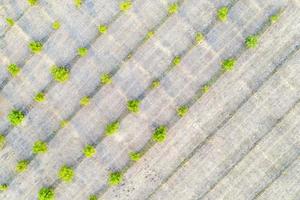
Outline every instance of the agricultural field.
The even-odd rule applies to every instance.
[[[0,200],[185,200],[300,200],[300,0],[0,0]]]

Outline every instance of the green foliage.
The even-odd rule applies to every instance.
[[[27,170],[29,163],[29,161],[27,160],[22,160],[18,162],[16,166],[16,171],[19,173],[21,173]]]
[[[83,4],[83,0],[74,0],[74,5],[78,8],[80,8],[82,5]]]
[[[132,4],[131,0],[125,0],[119,4],[119,9],[122,11],[126,11],[132,8]]]
[[[168,14],[171,15],[177,13],[179,9],[179,4],[177,3],[171,3],[168,7]]]
[[[89,200],[98,200],[97,196],[95,195],[90,195],[89,198]]]
[[[140,159],[142,155],[138,152],[131,152],[129,155],[131,160],[133,161],[137,161],[140,160]]]
[[[87,55],[88,53],[88,49],[83,47],[81,47],[77,49],[77,52],[80,57],[83,57]]]
[[[58,176],[61,181],[68,182],[72,182],[74,177],[74,170],[72,168],[65,165],[61,167],[59,171]]]
[[[6,184],[0,184],[0,191],[4,191],[8,190],[8,185]]]
[[[38,53],[42,51],[43,49],[43,44],[41,42],[37,41],[33,41],[29,43],[29,49],[30,49],[32,53]]]
[[[105,134],[108,136],[115,134],[119,129],[120,127],[120,122],[118,121],[114,121],[116,122],[113,122],[107,125],[105,129]]]
[[[69,123],[69,121],[67,120],[62,120],[60,123],[60,127],[62,128],[66,127]]]
[[[174,66],[179,65],[181,61],[181,57],[179,56],[175,56],[172,61],[172,65]]]
[[[52,66],[51,70],[51,74],[54,80],[56,80],[58,82],[62,83],[67,81],[68,80],[69,80],[70,75],[70,71],[69,69],[65,67],[61,67],[57,66],[53,65],[55,66]]]
[[[108,181],[109,185],[113,186],[116,185],[120,184],[122,182],[123,178],[123,174],[120,172],[111,172],[109,175],[109,179]]]
[[[95,155],[96,151],[96,149],[91,145],[86,145],[84,149],[83,150],[84,155],[88,158],[89,158]]]
[[[150,88],[151,89],[155,89],[159,87],[160,85],[160,81],[159,80],[155,80],[151,83]]]
[[[0,150],[4,148],[6,143],[6,137],[4,135],[0,134]]]
[[[135,113],[138,113],[140,110],[140,105],[141,101],[139,100],[132,100],[128,101],[127,105],[128,111]]]
[[[255,48],[257,46],[258,42],[258,36],[254,35],[251,35],[247,37],[245,41],[245,46],[248,48]]]
[[[38,200],[55,200],[55,194],[54,189],[45,187],[44,187],[40,189],[38,195]]]
[[[54,21],[52,24],[52,29],[54,30],[58,30],[60,27],[61,26],[59,21]]]
[[[32,150],[34,154],[42,154],[47,152],[48,148],[46,143],[42,141],[39,140],[35,142],[33,146]]]
[[[154,132],[152,136],[152,139],[157,142],[161,142],[165,141],[167,132],[167,127],[163,125],[158,127],[157,127]]]
[[[8,119],[10,123],[14,126],[16,126],[20,125],[23,121],[25,117],[24,113],[22,111],[14,109],[14,110],[11,111],[8,115]]]
[[[198,45],[199,44],[202,43],[205,38],[203,34],[199,32],[197,34],[196,32],[195,41]]]
[[[224,72],[229,71],[230,71],[234,68],[236,61],[237,60],[230,58],[232,59],[227,59],[222,62],[222,69]]]
[[[225,22],[223,21],[227,21],[229,11],[228,7],[224,6],[225,7],[221,7],[217,12],[217,17],[220,21]]]
[[[188,106],[183,105],[185,106],[181,106],[175,111],[177,111],[177,115],[180,117],[184,117],[187,113],[189,109]]]
[[[16,76],[20,73],[21,69],[20,67],[15,64],[12,64],[8,65],[7,69],[11,76],[15,77]]]
[[[11,18],[6,18],[6,22],[9,26],[13,26],[15,23],[15,21]]]
[[[37,102],[41,102],[45,101],[45,94],[42,92],[40,92],[36,94],[34,98],[35,101]]]
[[[110,74],[102,74],[100,78],[100,80],[101,84],[105,85],[110,84],[112,83],[112,79]]]
[[[81,98],[80,103],[81,106],[85,106],[89,105],[90,101],[90,98],[88,96],[84,96],[86,97]]]
[[[109,28],[105,25],[100,25],[98,28],[99,32],[102,34],[106,33],[108,29]]]
[[[33,6],[37,4],[38,2],[38,0],[28,0],[29,5]]]

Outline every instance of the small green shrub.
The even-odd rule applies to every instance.
[[[203,42],[205,38],[203,34],[199,32],[197,34],[196,32],[195,40],[196,44],[199,44]]]
[[[4,191],[8,190],[8,185],[6,184],[0,184],[0,191]]]
[[[110,74],[102,74],[100,78],[100,80],[101,84],[105,85],[110,84],[112,83],[112,79]]]
[[[74,5],[78,8],[80,8],[82,5],[83,4],[83,0],[74,0]]]
[[[62,120],[60,123],[60,127],[62,128],[66,127],[69,123],[69,121],[67,120]]]
[[[124,1],[120,3],[119,8],[121,11],[127,11],[132,8],[132,4],[131,0],[124,0]]]
[[[85,106],[89,105],[90,101],[90,98],[88,96],[84,96],[86,97],[81,98],[80,103],[81,106]]]
[[[151,38],[155,35],[155,32],[154,31],[150,31],[146,34],[145,39],[145,40],[149,40]]]
[[[164,126],[160,126],[156,128],[152,136],[152,139],[156,142],[161,142],[165,141],[167,132],[167,127],[163,125]]]
[[[77,49],[77,52],[80,57],[83,57],[87,55],[88,53],[88,49],[83,47],[81,47]]]
[[[14,26],[15,22],[12,18],[6,18],[6,23],[10,26]]]
[[[33,6],[37,4],[38,2],[38,0],[28,0],[29,5]]]
[[[32,150],[34,154],[43,154],[47,152],[48,150],[47,144],[45,142],[38,140],[40,141],[36,141],[33,146]]]
[[[177,110],[177,115],[180,117],[184,117],[187,113],[189,109],[188,106],[184,106],[186,105],[182,106],[181,106],[178,108],[177,108],[176,112]]]
[[[120,184],[122,182],[123,178],[123,174],[120,172],[111,172],[109,175],[109,179],[108,181],[109,185],[113,186],[116,185]]]
[[[222,62],[222,69],[224,72],[229,71],[230,71],[234,68],[236,61],[237,60],[230,58],[232,59],[227,59]]]
[[[98,27],[98,31],[102,34],[106,33],[108,29],[109,28],[105,25],[101,25]]]
[[[138,152],[131,152],[129,155],[131,160],[133,161],[137,161],[140,160],[140,159],[142,155]]]
[[[255,48],[257,46],[258,42],[258,36],[254,35],[252,35],[248,36],[245,40],[245,46],[248,48]]]
[[[0,150],[4,148],[6,143],[6,137],[4,135],[0,134]]]
[[[179,65],[181,61],[181,57],[179,56],[175,56],[172,61],[172,65],[174,66]]]
[[[53,188],[50,188],[44,187],[40,189],[38,193],[38,200],[55,200],[55,193]]]
[[[155,80],[151,83],[150,88],[151,89],[155,89],[159,87],[160,85],[160,81],[159,80]]]
[[[225,22],[223,21],[227,21],[229,11],[228,7],[224,6],[225,7],[221,7],[217,12],[217,17],[220,21]]]
[[[61,167],[59,171],[58,176],[61,181],[68,182],[72,182],[74,177],[74,170],[70,167],[65,165]]]
[[[16,76],[20,73],[21,69],[20,67],[15,64],[12,64],[8,65],[7,69],[11,76],[15,77]]]
[[[88,158],[89,158],[95,155],[96,151],[96,149],[91,145],[86,145],[84,149],[83,150],[84,155]]]
[[[28,160],[22,160],[18,162],[16,166],[16,171],[19,173],[25,172],[28,168],[29,162]]]
[[[14,109],[14,110],[11,111],[8,115],[8,119],[10,123],[14,126],[16,126],[20,125],[23,121],[25,117],[24,113],[22,111]]]
[[[177,3],[171,3],[168,7],[168,14],[171,15],[177,13],[179,9],[179,4]]]
[[[51,71],[52,78],[56,81],[62,83],[67,82],[65,81],[69,80],[70,76],[70,70],[68,68],[64,67],[56,66],[52,66]]]
[[[37,102],[41,102],[45,101],[45,94],[43,92],[39,92],[35,95],[34,100]]]
[[[108,136],[115,134],[119,129],[120,127],[120,122],[118,121],[114,121],[116,122],[113,122],[107,125],[105,129],[105,134]]]
[[[90,195],[89,198],[89,200],[98,200],[97,196],[95,195]]]
[[[129,112],[138,113],[140,110],[140,105],[141,101],[139,100],[130,100],[129,102],[128,100],[127,107]]]
[[[43,49],[43,44],[41,42],[37,41],[33,41],[29,43],[29,49],[30,49],[32,53],[38,53],[42,51]]]
[[[52,29],[54,30],[58,30],[60,27],[61,26],[59,21],[54,21],[52,24]]]

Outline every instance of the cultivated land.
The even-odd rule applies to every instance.
[[[300,196],[300,11],[300,0],[124,0],[37,0],[0,0],[0,200],[94,200],[98,199],[115,200],[253,200],[298,200]],[[31,41],[41,42],[42,48],[36,43]]]

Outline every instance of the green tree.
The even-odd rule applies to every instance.
[[[105,85],[110,84],[112,83],[112,79],[110,74],[103,74],[100,76],[100,80],[101,84]]]
[[[20,73],[21,69],[20,67],[15,64],[10,64],[9,66],[8,64],[7,70],[10,74],[10,75],[14,77],[18,75]]]
[[[229,59],[227,59],[222,62],[222,70],[225,72],[230,71],[234,68],[236,61],[235,59],[231,58]]]
[[[22,111],[14,109],[14,110],[11,111],[8,115],[8,119],[10,123],[14,126],[16,126],[20,125],[23,121],[25,117],[24,113]]]
[[[177,108],[176,112],[177,110],[177,115],[180,117],[184,117],[187,113],[189,109],[188,106],[182,105],[184,106],[179,106],[181,107]]]
[[[221,7],[217,12],[217,17],[220,21],[225,22],[223,21],[227,21],[229,10],[229,8],[225,6],[223,7]]]
[[[55,200],[55,193],[53,188],[44,187],[40,189],[38,195],[38,200]]]
[[[47,143],[46,143],[42,141],[39,140],[35,142],[32,148],[33,153],[36,154],[42,154],[47,152],[48,150],[48,148]]]
[[[169,3],[168,10],[168,14],[171,15],[177,13],[179,9],[179,4],[177,3],[171,3],[170,5]]]
[[[248,48],[255,48],[257,46],[258,42],[258,36],[254,35],[252,35],[248,36],[245,40],[245,46]]]
[[[16,166],[16,171],[19,173],[25,172],[28,168],[29,162],[28,160],[22,160],[18,162]]]
[[[158,127],[157,127],[154,132],[152,136],[152,139],[157,142],[161,142],[165,141],[167,132],[167,127],[163,125]]]
[[[113,122],[107,125],[105,129],[105,134],[108,136],[115,134],[119,129],[120,127],[120,122],[118,121],[114,121],[116,122]]]
[[[41,42],[37,41],[33,41],[29,43],[29,49],[30,49],[32,53],[38,53],[42,51],[43,49],[43,44]]]
[[[72,182],[74,177],[74,170],[70,167],[66,165],[65,165],[61,167],[58,174],[59,179],[65,182]]]
[[[140,105],[141,101],[136,99],[137,100],[132,100],[128,101],[127,105],[128,111],[134,113],[138,113],[140,110]]]
[[[96,151],[96,149],[91,145],[86,145],[84,149],[83,150],[84,155],[88,158],[89,158],[95,155]]]
[[[119,9],[122,11],[127,11],[132,8],[132,4],[131,0],[126,0],[122,1],[119,5]]]
[[[37,102],[41,102],[45,101],[45,94],[42,92],[40,92],[36,94],[34,98],[35,101]]]
[[[116,185],[120,184],[122,182],[123,178],[123,174],[120,172],[111,172],[109,175],[109,179],[108,181],[109,185],[113,186]]]
[[[52,24],[52,29],[54,30],[58,30],[60,27],[61,26],[59,21],[54,21]]]
[[[69,80],[70,76],[70,70],[68,68],[64,67],[59,67],[54,65],[53,67],[52,65],[51,72],[52,78],[56,81],[62,83],[67,82],[65,81]]]

